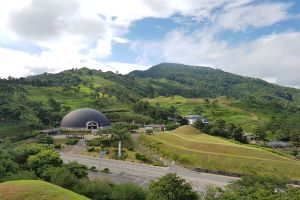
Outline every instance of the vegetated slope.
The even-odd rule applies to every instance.
[[[269,175],[286,176],[287,178],[300,180],[300,176],[299,172],[300,168],[300,162],[292,159],[275,154],[265,150],[243,145],[236,144],[231,142],[230,141],[200,133],[195,129],[190,126],[184,126],[170,132],[161,133],[151,136],[144,136],[145,143],[147,144],[173,159],[176,160],[189,167],[196,168],[200,168],[246,174],[256,173],[262,175]]]
[[[217,99],[220,103],[216,104],[205,110],[203,114],[211,120],[222,119],[243,127],[245,131],[252,132],[259,125],[275,116],[281,121],[284,119],[294,119],[280,124],[285,124],[285,126],[280,128],[280,132],[286,132],[286,127],[296,126],[290,131],[288,135],[292,135],[300,127],[299,123],[292,123],[297,120],[300,113],[300,90],[283,87],[268,83],[262,80],[244,77],[236,75],[219,70],[206,67],[200,67],[177,64],[163,63],[144,71],[135,71],[126,75],[110,72],[103,72],[100,70],[91,70],[87,68],[66,70],[60,73],[54,74],[45,73],[40,75],[17,79],[4,80],[0,78],[0,103],[5,106],[0,107],[0,121],[9,121],[7,113],[20,122],[29,121],[38,122],[32,111],[34,106],[29,103],[38,103],[42,102],[43,107],[47,107],[49,98],[53,98],[57,101],[62,104],[61,116],[74,109],[84,107],[91,107],[106,112],[111,121],[122,121],[142,123],[154,122],[156,119],[146,113],[134,113],[133,108],[134,104],[146,97],[151,98],[162,96],[168,97],[178,95],[182,97],[184,102],[175,105],[182,115],[191,113],[195,114],[194,109],[198,102],[203,104],[203,99],[198,101],[190,98],[214,98],[226,95],[232,101],[233,99],[236,106],[226,105]],[[22,98],[20,102],[15,102],[8,100],[2,103],[2,99],[5,99],[10,88],[8,86],[14,87],[17,85],[24,86],[24,90],[28,91],[27,95],[30,101],[36,101],[27,103]],[[162,102],[158,101],[156,102],[167,106],[168,102]],[[273,133],[278,132],[278,128],[274,127]],[[288,136],[283,140],[289,140],[292,136]],[[15,92],[10,96],[15,96],[19,92]]]
[[[0,184],[0,199],[3,200],[89,200],[89,198],[87,198],[69,190],[60,187],[47,182],[36,180],[21,180],[19,181],[12,181],[4,182]]]
[[[129,74],[130,76],[137,77],[149,82],[148,90],[148,94],[152,94],[152,96],[157,96],[161,95],[163,96],[178,95],[186,97],[213,97],[224,96],[237,97],[237,98],[253,96],[265,99],[275,99],[288,102],[291,101],[300,102],[300,90],[280,86],[268,83],[260,79],[257,79],[239,76],[231,73],[228,73],[218,69],[214,69],[207,67],[192,66],[172,63],[161,63],[161,64],[154,66],[147,70],[143,71],[134,71]]]
[[[300,90],[276,85],[268,83],[260,79],[245,77],[222,71],[222,70],[207,67],[193,66],[170,63],[161,63],[150,68],[144,71],[134,71],[126,75],[123,75],[111,72],[103,72],[100,70],[91,70],[87,68],[67,70],[57,74],[50,74],[46,73],[41,75],[27,77],[19,80],[34,86],[69,86],[84,85],[88,88],[97,88],[98,91],[116,97],[120,100],[125,101],[133,100],[138,97],[146,97],[169,96],[179,95],[187,98],[194,97],[211,97],[226,96],[240,98],[248,97],[252,96],[267,100],[277,100],[287,102],[295,102],[300,103]]]
[[[253,132],[257,126],[263,125],[264,122],[268,121],[268,117],[261,115],[256,115],[256,113],[250,112],[240,108],[233,104],[238,101],[232,98],[231,99],[222,96],[217,98],[209,98],[209,104],[206,103],[204,98],[187,98],[179,96],[174,96],[168,97],[160,96],[155,98],[145,98],[144,100],[149,102],[155,105],[155,104],[159,103],[163,107],[168,108],[172,106],[176,108],[182,115],[196,114],[200,114],[205,116],[211,122],[218,120],[224,120],[228,122],[236,124],[237,126],[241,126],[246,132]]]

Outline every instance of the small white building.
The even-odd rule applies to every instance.
[[[185,116],[185,117],[188,121],[190,125],[193,125],[197,120],[201,120],[201,122],[205,124],[209,124],[209,121],[204,117],[200,115],[187,115],[189,116]]]

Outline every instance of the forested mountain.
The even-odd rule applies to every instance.
[[[141,82],[147,82],[148,80],[150,90],[148,89],[151,95],[161,95],[165,96],[172,95],[179,95],[187,97],[209,97],[226,96],[239,98],[252,97],[257,97],[268,100],[278,100],[288,102],[293,102],[300,103],[300,90],[280,86],[268,83],[260,79],[245,77],[240,76],[217,69],[207,67],[191,66],[179,64],[167,63],[162,63],[144,71],[133,71],[128,75],[137,78]]]
[[[300,90],[293,88],[284,87],[269,83],[260,79],[245,77],[222,71],[222,70],[205,67],[168,63],[162,63],[144,71],[134,71],[126,75],[117,74],[112,72],[103,72],[100,70],[91,70],[86,68],[69,70],[56,74],[45,73],[40,75],[17,79],[11,79],[12,82],[41,87],[58,86],[64,87],[65,91],[73,90],[75,93],[79,85],[84,85],[91,88],[93,87],[102,92],[117,96],[127,96],[127,101],[132,101],[132,98],[145,97],[168,96],[178,95],[189,98],[194,97],[212,97],[225,96],[237,98],[248,98],[254,97],[263,100],[271,100],[282,101],[288,103],[300,103]],[[1,82],[5,82],[3,79]]]

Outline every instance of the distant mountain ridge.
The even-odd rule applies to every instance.
[[[300,104],[300,90],[294,88],[290,88],[272,84],[260,79],[240,76],[238,75],[207,67],[194,66],[172,63],[162,63],[143,71],[133,71],[128,74],[124,75],[111,72],[103,72],[100,70],[93,70],[86,68],[68,70],[55,74],[43,73],[45,74],[18,79],[21,83],[37,86],[57,86],[92,85],[98,87],[99,91],[114,95],[122,94],[122,98],[148,97],[165,96],[171,96],[178,95],[189,98],[203,97],[212,97],[225,96],[237,98],[257,98],[263,100],[272,100],[290,103]]]
[[[268,100],[272,99],[281,100],[289,102],[300,102],[300,90],[294,88],[290,88],[272,84],[260,79],[241,76],[223,71],[219,69],[215,69],[207,67],[183,65],[184,64],[168,63],[162,63],[157,65],[156,65],[145,71],[134,71],[128,74],[131,76],[146,79],[153,79],[155,83],[160,79],[166,79],[170,84],[175,83],[179,88],[179,84],[183,88],[188,87],[187,91],[191,91],[191,93],[182,95],[188,97],[208,97],[225,96],[238,97],[236,98],[253,96]]]

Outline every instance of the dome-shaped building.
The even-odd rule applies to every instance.
[[[82,109],[77,109],[67,114],[62,120],[60,126],[61,128],[72,129],[97,129],[101,127],[111,126],[109,121],[105,115],[99,111],[95,109],[85,108],[80,108]]]

